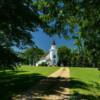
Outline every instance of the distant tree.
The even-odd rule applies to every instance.
[[[35,47],[37,48],[32,47],[34,48],[29,48],[27,49],[22,53],[20,55],[21,58],[25,59],[24,65],[25,64],[34,65],[45,53],[42,49]]]
[[[59,65],[69,66],[71,61],[70,62],[71,54],[70,48],[69,50],[66,46],[62,46],[58,48],[58,55],[59,59],[58,64]]]
[[[49,65],[45,62],[42,62],[42,63],[37,66],[47,66]]]
[[[6,49],[0,46],[0,67],[2,67],[2,69],[8,68],[13,69],[17,66],[15,65],[19,65],[20,62],[24,60],[20,58],[16,55],[18,54],[15,54],[15,52],[9,48],[6,48]]]

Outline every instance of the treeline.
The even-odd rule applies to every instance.
[[[40,60],[40,59],[45,53],[43,50],[37,47],[31,47],[33,48],[28,48],[23,51],[18,53],[18,56],[22,59],[24,60],[20,62],[20,64],[29,65],[35,66],[36,62]]]
[[[58,48],[58,60],[59,58],[58,62],[58,66],[70,66],[85,67],[99,67],[99,59],[93,58],[93,54],[92,56],[91,53],[86,51],[86,49],[82,50],[79,50],[78,47],[75,49],[71,49],[66,46],[62,46]],[[18,53],[18,56],[22,59],[23,59],[20,63],[20,64],[29,65],[35,66],[37,61],[39,61],[39,60],[47,55],[48,54],[41,49],[39,48],[29,48],[27,49],[22,52]],[[45,65],[47,65],[46,63]]]
[[[92,54],[91,56],[90,53],[84,50],[84,52],[82,51],[78,51],[78,49],[73,50],[66,47],[67,46],[63,46],[59,48],[58,47],[58,52],[59,60],[58,65],[61,66],[75,66],[79,67],[77,66],[82,67],[99,67],[100,66],[99,59],[94,58],[96,59],[94,59]]]

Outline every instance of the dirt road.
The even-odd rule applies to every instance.
[[[69,93],[69,89],[67,88],[68,86],[68,80],[70,76],[69,68],[63,67],[60,68],[60,69],[52,74],[46,78],[43,79],[37,84],[28,91],[24,93],[23,94],[16,97],[16,99],[14,98],[12,99],[17,100],[67,100],[69,99],[68,95]]]

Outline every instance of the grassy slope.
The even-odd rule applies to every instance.
[[[71,91],[72,94],[76,94],[83,95],[83,97],[87,98],[89,100],[97,100],[95,99],[100,100],[98,96],[100,96],[100,71],[99,71],[95,68],[82,68],[76,67],[72,67],[70,68],[71,76],[71,80],[69,84]]]
[[[52,73],[58,69],[60,68],[56,67],[35,67],[27,66],[23,66],[16,69],[18,70],[15,71],[8,70],[4,71],[0,71],[0,100],[11,100],[11,97],[14,95],[19,94],[24,91],[26,91],[34,85],[41,79],[47,78],[45,77]]]
[[[24,73],[25,74],[29,74],[36,73],[46,76],[50,75],[50,74],[59,69],[59,67],[31,67],[27,66],[23,66],[21,67],[20,67],[16,70],[20,71],[27,71],[25,72]],[[20,73],[22,72],[16,74],[24,74],[22,73],[24,72]]]

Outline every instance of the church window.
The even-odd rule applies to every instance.
[[[56,55],[53,55],[53,58],[56,58]]]

